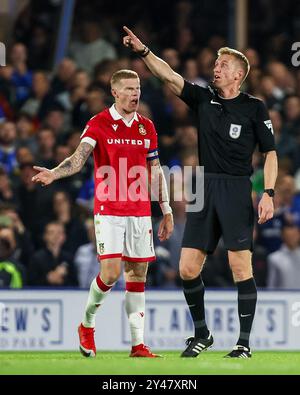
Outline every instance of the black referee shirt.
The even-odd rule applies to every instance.
[[[223,99],[219,97],[216,91],[210,87],[206,88],[185,81],[183,90],[180,97],[197,115],[198,129],[198,144],[199,164],[203,166],[206,173],[223,173],[233,175],[251,175],[253,170],[251,165],[253,153],[257,144],[262,153],[275,150],[275,145],[272,125],[266,108],[263,102],[259,99],[247,94],[241,92],[235,99]]]

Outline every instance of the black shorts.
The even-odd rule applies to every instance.
[[[193,248],[202,250],[208,253],[213,253],[221,236],[223,237],[225,248],[232,251],[249,250],[253,250],[253,237],[254,213],[251,196],[252,184],[248,176],[234,176],[223,174],[217,174],[207,173],[204,179],[204,206],[202,210],[198,212],[188,212],[183,239],[182,247]]]

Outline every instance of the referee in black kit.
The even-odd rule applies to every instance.
[[[180,264],[180,275],[182,279],[184,293],[195,326],[195,335],[187,340],[187,347],[182,353],[181,357],[197,357],[199,353],[213,345],[213,336],[206,326],[204,304],[204,287],[201,275],[206,256],[214,251],[222,235],[227,251],[229,262],[238,291],[238,309],[240,325],[240,333],[235,348],[225,357],[242,358],[251,358],[249,343],[250,333],[254,317],[257,298],[257,290],[252,270],[251,257],[253,245],[253,234],[254,216],[251,197],[251,191],[252,155],[257,144],[265,157],[264,174],[265,189],[258,207],[259,223],[261,224],[273,217],[274,208],[273,203],[274,190],[277,174],[277,158],[274,146],[274,139],[272,125],[266,108],[262,101],[252,96],[240,92],[240,87],[247,76],[250,68],[248,60],[241,52],[227,47],[219,49],[214,68],[214,76],[211,86],[203,88],[186,81],[165,62],[150,51],[128,28],[123,27],[127,34],[123,39],[123,44],[140,55],[152,73],[159,78],[197,114],[198,124],[198,148],[200,165],[204,167],[204,208],[199,212],[187,212],[187,220],[182,245]]]

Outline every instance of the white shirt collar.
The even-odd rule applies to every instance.
[[[131,121],[127,121],[121,114],[119,114],[115,107],[115,104],[113,104],[109,109],[110,114],[115,121],[118,120],[122,119],[126,126],[131,126],[134,120],[137,121],[139,120],[136,111],[134,114],[133,119],[132,117]]]

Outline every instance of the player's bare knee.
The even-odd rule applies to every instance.
[[[146,278],[148,267],[148,263],[146,262],[125,262],[124,269],[125,280],[128,282],[146,282]]]
[[[126,282],[146,282],[146,275],[147,271],[143,270],[145,271],[139,270],[141,271],[135,271],[125,272],[125,278]]]
[[[252,269],[251,265],[244,262],[231,262],[230,266],[233,274],[234,280],[235,282],[239,281],[243,281],[248,279],[252,277],[253,276]]]
[[[119,276],[120,275],[111,273],[105,276],[103,276],[103,280],[105,284],[110,286],[114,284],[119,278]]]
[[[100,275],[103,282],[107,285],[113,285],[119,278],[121,274],[121,270],[118,268],[113,268],[107,269],[106,267],[106,270],[101,270],[101,274]]]
[[[180,271],[180,276],[182,280],[191,280],[195,278],[200,274],[200,270],[199,266],[191,265],[184,265],[180,264],[179,273]]]

